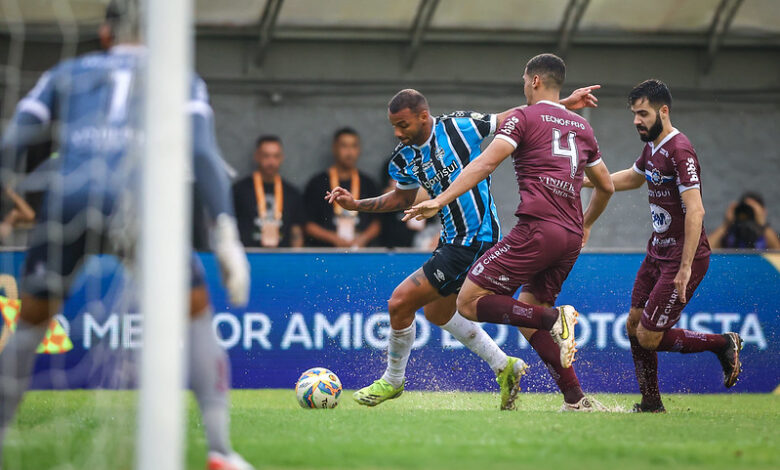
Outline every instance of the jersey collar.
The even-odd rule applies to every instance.
[[[421,149],[430,144],[433,138],[435,129],[437,122],[437,120],[431,116],[430,119],[433,121],[431,129],[431,132],[425,143],[419,146],[413,144],[412,147],[416,149]]]
[[[541,100],[536,103],[536,104],[540,104],[542,103],[558,107],[562,109],[566,109],[565,106],[561,105],[560,103],[556,103],[548,100]]]
[[[651,150],[651,155],[654,155],[657,151],[659,149],[666,143],[679,133],[679,129],[673,128],[672,132],[671,132],[661,141],[657,147],[655,146],[653,142],[649,142],[648,145],[650,146]]]

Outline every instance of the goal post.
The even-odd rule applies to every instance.
[[[192,67],[192,0],[145,0],[143,11],[148,58],[145,76],[144,146],[141,159],[142,176],[139,267],[140,304],[144,319],[144,343],[142,348],[136,469],[155,469],[178,470],[182,468],[184,444],[184,401],[186,339],[185,330],[188,319],[189,258],[191,251],[189,232],[191,198],[188,180],[191,174],[191,131],[186,109],[191,87]]]

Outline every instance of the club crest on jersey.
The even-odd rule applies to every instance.
[[[476,276],[480,275],[484,270],[484,266],[482,262],[477,263],[472,270],[472,274]]]
[[[437,147],[436,151],[435,152],[435,156],[440,159],[441,159],[444,157],[445,153],[444,149],[441,147]]]
[[[653,226],[654,231],[657,233],[662,233],[666,232],[669,228],[671,224],[672,220],[672,216],[668,211],[661,207],[655,204],[650,203],[650,207],[651,215]]]
[[[663,181],[662,175],[661,175],[660,171],[656,168],[654,168],[651,172],[650,177],[651,175],[651,182],[657,185],[660,185]]]
[[[645,177],[648,182],[655,185],[659,185],[670,182],[675,180],[675,176],[667,176],[662,174],[658,168],[655,168],[651,170],[645,170]]]

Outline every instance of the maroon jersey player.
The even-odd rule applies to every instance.
[[[523,78],[528,107],[515,109],[504,121],[496,137],[479,158],[466,168],[447,190],[433,200],[421,203],[407,211],[407,217],[428,217],[488,176],[508,156],[512,155],[521,199],[516,212],[517,223],[507,236],[484,254],[473,266],[457,299],[458,311],[467,318],[478,321],[518,326],[545,363],[564,394],[564,410],[592,410],[599,407],[583,394],[571,365],[575,351],[574,334],[577,312],[572,306],[552,307],[587,238],[589,228],[604,209],[613,191],[608,170],[601,160],[597,142],[588,121],[557,104],[565,75],[565,64],[554,54],[542,54],[531,59],[526,66]],[[594,182],[597,189],[583,218],[580,195],[584,173]],[[518,301],[511,296],[523,285]]]
[[[647,181],[653,232],[647,244],[647,255],[638,271],[633,290],[627,329],[642,399],[633,409],[637,412],[665,412],[658,388],[656,351],[691,353],[710,351],[716,354],[723,369],[725,387],[734,386],[741,369],[739,353],[742,341],[737,333],[705,334],[673,327],[680,318],[681,312],[706,274],[709,264],[710,249],[703,225],[703,215],[701,171],[697,155],[688,138],[672,126],[670,120],[671,94],[667,86],[659,80],[648,80],[636,86],[631,92],[628,99],[640,139],[646,143],[642,153],[631,168],[613,174],[612,178],[616,191],[640,188]]]

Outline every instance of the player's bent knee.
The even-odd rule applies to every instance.
[[[642,315],[642,309],[638,308],[631,308],[628,316],[626,322],[626,329],[628,336],[637,337],[637,329],[640,323],[641,313]]]
[[[654,332],[646,329],[640,325],[637,329],[636,336],[639,343],[642,348],[652,351],[656,350],[663,336],[663,332]]]
[[[464,298],[459,295],[457,301],[457,310],[461,316],[473,321],[477,321],[477,317],[476,306],[478,298]]]
[[[409,308],[408,303],[403,297],[397,296],[394,294],[388,301],[388,310],[391,328],[396,330],[400,330],[411,326],[415,318],[415,311]]]
[[[396,291],[387,302],[388,306],[388,312],[392,318],[414,317],[414,309],[410,306],[411,302],[408,296]]]
[[[391,316],[398,314],[403,308],[404,302],[402,296],[394,294],[391,297],[387,302],[388,311]]]
[[[630,318],[629,317],[626,321],[626,331],[629,337],[636,337],[637,335],[637,330],[639,323],[638,321],[634,321]]]

